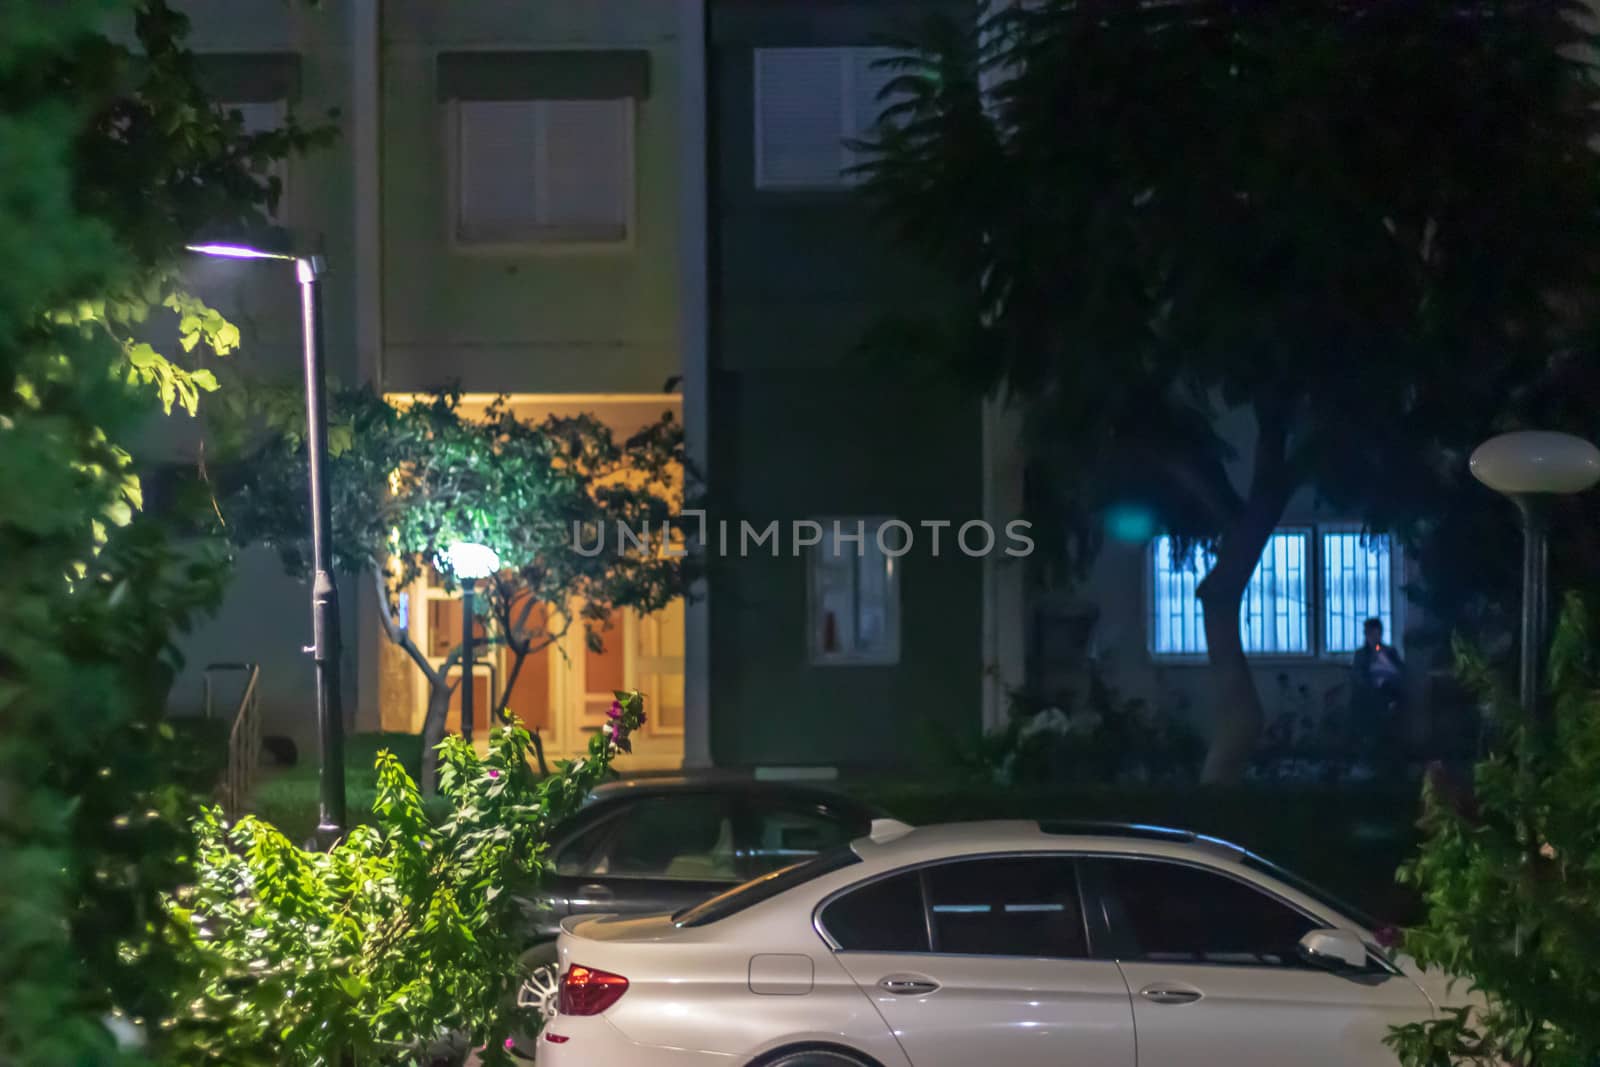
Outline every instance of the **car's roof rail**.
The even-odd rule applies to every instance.
[[[1233,858],[1238,858],[1248,854],[1244,848],[1222,839],[1189,831],[1151,824],[1088,820],[1046,819],[1037,821],[1041,832],[1055,835],[1100,836],[1199,845]]]
[[[1042,833],[1060,835],[1107,836],[1186,843],[1193,842],[1197,836],[1192,832],[1156,825],[1110,821],[1059,819],[1042,819],[1037,822]]]

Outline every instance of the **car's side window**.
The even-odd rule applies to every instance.
[[[934,952],[943,955],[982,955],[1077,959],[1089,955],[1074,860],[1063,856],[985,858],[930,866],[924,869]]]
[[[1298,941],[1318,924],[1296,909],[1262,891],[1234,878],[1190,865],[1160,860],[1100,860],[1095,867],[1105,899],[1106,911],[1121,958],[1153,962],[1221,964],[1282,967],[1306,967],[1297,950]]]
[[[587,863],[583,874],[595,876],[642,877],[731,882],[738,880],[732,819],[724,797],[709,792],[639,798],[617,820],[618,825]]]
[[[919,871],[911,871],[878,880],[848,891],[826,905],[820,915],[820,924],[842,951],[885,952],[927,952],[930,947]]]
[[[558,875],[579,876],[590,872],[600,853],[618,826],[618,821],[623,813],[613,813],[595,821],[569,840],[559,846],[553,861]]]
[[[752,878],[786,867],[847,843],[867,829],[850,824],[840,815],[818,805],[778,804],[763,802],[748,810],[743,817],[742,831],[743,875]]]

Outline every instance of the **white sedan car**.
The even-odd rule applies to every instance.
[[[1443,1000],[1443,984],[1382,950],[1370,921],[1246,851],[1215,839],[1159,828],[996,822],[915,828],[883,822],[850,846],[751,882],[670,917],[569,919],[559,940],[560,1004],[538,1044],[541,1067],[1013,1067],[1348,1067],[1396,1063],[1381,1041],[1391,1025],[1431,1017]]]

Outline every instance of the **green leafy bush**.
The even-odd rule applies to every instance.
[[[229,828],[213,810],[199,821],[198,881],[174,902],[174,912],[188,931],[183,944],[200,982],[163,1030],[170,1057],[179,1062],[218,1062],[234,1066],[426,1063],[445,1042],[481,1047],[484,1063],[509,1062],[503,1045],[513,1033],[536,1031],[538,1021],[513,1003],[527,920],[519,898],[535,887],[546,869],[547,836],[609,772],[610,761],[645,719],[641,695],[618,692],[606,727],[592,738],[587,756],[540,780],[529,767],[530,735],[518,725],[494,730],[487,759],[458,737],[447,738],[440,750],[440,789],[451,809],[437,822],[426,814],[418,786],[393,753],[379,753],[375,824],[357,827],[326,853],[300,849],[267,823],[248,816]]]
[[[64,0],[48,4],[0,4],[0,284],[0,744],[0,1062],[10,1065],[114,1064],[137,1055],[119,1047],[102,1019],[118,1011],[133,1019],[163,1014],[180,965],[165,940],[161,895],[186,879],[192,799],[163,706],[180,661],[174,637],[217,600],[226,566],[216,553],[178,547],[144,506],[132,452],[142,421],[158,407],[192,412],[217,379],[201,361],[233,349],[238,331],[181,290],[175,271],[185,240],[202,227],[257,217],[275,194],[266,173],[271,161],[306,141],[289,133],[246,135],[241,118],[211,105],[198,85],[194,56],[182,45],[187,23],[161,0]],[[168,311],[184,356],[165,357],[147,342]],[[103,31],[130,17],[137,43],[125,46]]]
[[[1567,599],[1549,661],[1553,720],[1548,738],[1536,729],[1509,730],[1504,748],[1478,765],[1471,798],[1435,777],[1426,788],[1425,840],[1417,858],[1402,870],[1402,879],[1421,890],[1426,907],[1426,921],[1406,934],[1405,946],[1416,958],[1471,985],[1480,1005],[1396,1030],[1390,1041],[1408,1067],[1512,1064],[1521,1067],[1591,1067],[1600,1060],[1600,852],[1600,669],[1582,603]],[[1486,695],[1503,723],[1522,722],[1522,712],[1476,654],[1458,647],[1462,676]]]
[[[1186,723],[1167,713],[1155,711],[1143,700],[1123,697],[1097,673],[1093,673],[1083,696],[1067,690],[1048,698],[1025,691],[1013,691],[1007,721],[995,731],[954,737],[946,735],[935,738],[941,760],[965,777],[1006,785],[1075,784],[1192,780],[1204,749],[1198,736]]]

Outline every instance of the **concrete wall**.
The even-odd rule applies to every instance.
[[[795,193],[757,190],[753,178],[753,47],[868,44],[895,20],[925,10],[925,5],[726,2],[711,5],[712,188],[712,327],[711,450],[713,518],[764,524],[826,515],[962,520],[982,517],[979,405],[975,398],[906,387],[906,375],[876,373],[853,352],[864,328],[883,311],[938,299],[938,286],[893,249],[859,202],[848,192]],[[935,559],[922,540],[902,562],[902,654],[897,667],[810,667],[806,639],[806,565],[790,552],[711,561],[711,753],[719,764],[840,765],[909,763],[923,757],[927,730],[977,726],[979,715],[981,565],[945,547]]]
[[[508,4],[485,0],[440,4],[431,0],[394,0],[386,11],[383,178],[386,389],[402,391],[427,388],[456,375],[472,390],[659,393],[679,370],[676,342],[677,69],[675,5],[647,0],[543,4]],[[436,99],[436,55],[442,51],[603,48],[644,49],[650,56],[650,95],[637,103],[635,139],[636,228],[631,240],[616,246],[509,253],[452,248],[447,104]]]
[[[181,7],[193,20],[192,46],[198,53],[295,53],[302,73],[296,111],[309,123],[338,108],[336,145],[289,165],[283,220],[305,248],[323,252],[330,266],[325,295],[329,372],[341,383],[373,382],[386,391],[415,391],[457,380],[470,392],[659,393],[678,371],[677,84],[675,5],[651,0],[586,0],[582,3],[508,4],[491,0],[353,0],[316,7],[273,0],[188,0]],[[636,108],[636,231],[625,247],[484,254],[452,248],[447,108],[435,95],[436,55],[441,51],[571,49],[638,48],[649,52],[651,92]],[[173,695],[175,713],[194,711],[201,697],[199,669],[215,659],[262,662],[263,707],[270,729],[314,745],[313,692],[306,588],[282,575],[270,554],[251,552],[242,559],[223,610],[185,644],[190,666]],[[192,286],[241,327],[244,348],[234,359],[256,379],[297,382],[300,374],[298,295],[291,267],[203,260],[190,271]],[[346,714],[358,728],[374,728],[378,718],[380,636],[369,603],[371,584],[364,580],[344,590]],[[151,430],[166,454],[194,458],[199,439],[187,422],[161,422]],[[370,108],[352,74],[368,64],[381,70],[381,97]],[[375,58],[361,56],[363,19],[382,17]],[[374,156],[361,158],[360,146],[374,145]]]

